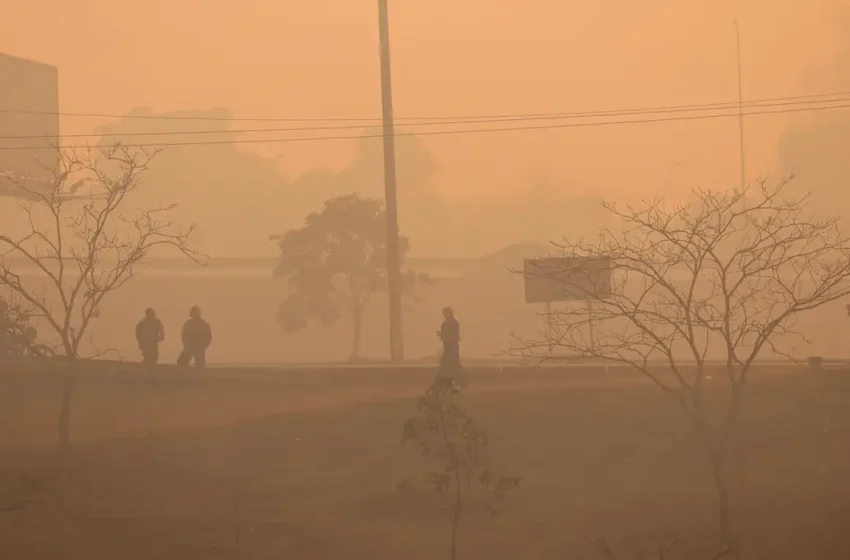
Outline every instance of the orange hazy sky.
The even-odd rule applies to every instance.
[[[739,19],[742,35],[745,97],[751,99],[833,91],[828,68],[838,49],[838,0],[643,0],[600,0],[596,2],[445,0],[422,2],[390,0],[395,102],[398,117],[582,111],[729,101],[736,99],[734,19]],[[4,4],[0,28],[0,51],[56,65],[60,70],[60,102],[62,111],[124,113],[136,106],[149,106],[158,111],[225,106],[239,116],[310,117],[378,117],[380,112],[376,0],[239,0],[148,0],[141,2],[90,0],[30,0]],[[595,189],[614,196],[645,194],[671,182],[678,186],[734,186],[738,176],[736,119],[435,137],[426,139],[441,169],[437,186],[447,197],[494,195],[525,186],[533,170],[549,169],[577,190]],[[282,158],[284,171],[294,174],[312,166],[342,167],[353,150],[349,141],[275,145],[265,151]],[[789,119],[785,116],[760,116],[747,119],[747,147],[751,179],[775,169],[777,141]],[[102,122],[95,119],[63,118],[65,133],[86,133]]]

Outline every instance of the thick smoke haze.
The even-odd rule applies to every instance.
[[[545,0],[479,7],[442,0],[424,5],[400,3],[391,6],[395,100],[398,119],[604,110],[732,101],[736,95],[734,19],[740,21],[745,99],[817,93],[841,87],[840,67],[849,57],[839,2],[823,0],[804,4],[760,1],[711,3],[700,7],[667,0],[565,6]],[[42,0],[8,6],[0,26],[0,49],[60,67],[60,104],[63,111],[125,114],[134,107],[149,107],[152,114],[188,113],[222,106],[235,117],[378,117],[380,106],[376,22],[372,6],[326,0],[308,3],[248,2],[204,11],[190,1],[150,1],[144,10],[90,0],[68,4]],[[538,236],[539,224],[525,197],[537,169],[559,178],[557,196],[568,206],[573,195],[634,200],[662,192],[669,199],[682,198],[692,186],[726,189],[738,183],[737,123],[732,119],[425,137],[415,141],[399,141],[400,226],[411,238],[413,255],[477,254]],[[381,193],[380,142],[357,139],[228,147],[180,147],[161,157],[156,174],[169,177],[167,189],[204,227],[204,239],[210,254],[270,254],[266,236],[291,226],[322,199],[318,191]],[[806,167],[786,129],[843,118],[838,110],[822,115],[772,115],[747,118],[748,179],[752,181],[788,167]],[[64,133],[136,130],[140,124],[112,119],[64,117]],[[547,216],[547,236],[558,238],[572,217]],[[284,127],[282,123],[232,123],[234,128]],[[152,121],[143,125],[167,131],[173,122]],[[193,121],[192,126],[221,128],[228,123]],[[450,130],[450,125],[417,128]],[[275,136],[314,136],[319,132]],[[178,160],[182,171],[171,176]]]
[[[850,345],[850,0],[0,0],[0,560],[191,560],[517,560],[599,558],[783,560],[850,560]],[[387,142],[388,90],[392,90],[394,138]]]
[[[850,192],[847,187],[850,182],[850,159],[847,154],[850,147],[850,109],[825,112],[808,118],[796,118],[780,139],[779,150],[782,176],[796,174],[795,182],[800,192],[810,193],[812,201],[818,210],[833,214],[842,214],[850,201]],[[827,91],[850,91],[850,12],[846,8],[838,12],[834,25],[838,32],[840,46],[835,57],[828,64],[815,68],[807,76]]]

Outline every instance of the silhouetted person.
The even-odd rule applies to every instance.
[[[145,312],[145,317],[136,325],[136,336],[139,348],[141,350],[144,364],[153,365],[157,363],[159,358],[159,343],[163,341],[165,337],[164,328],[162,323],[152,308],[148,308]]]
[[[444,320],[437,334],[442,341],[443,349],[440,359],[440,371],[441,375],[453,375],[459,372],[461,367],[459,354],[460,332],[460,327],[458,322],[451,307],[444,307],[443,312]]]
[[[199,307],[195,306],[190,309],[190,319],[184,324],[182,332],[183,350],[178,358],[178,365],[187,367],[193,358],[196,366],[202,368],[205,364],[205,353],[211,342],[212,338],[211,328],[207,322],[201,318],[201,311]]]

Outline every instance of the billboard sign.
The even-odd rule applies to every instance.
[[[612,291],[612,265],[610,257],[566,257],[555,258],[526,259],[524,264],[525,297],[526,303],[546,303],[562,301],[584,301],[610,298]]]
[[[15,184],[25,180],[29,188],[36,190],[50,189],[59,163],[59,152],[54,148],[59,138],[58,89],[58,72],[56,67],[0,53],[0,137],[0,165],[0,194],[15,195]],[[44,149],[18,149],[24,147],[40,147]],[[8,138],[27,136],[30,138]]]

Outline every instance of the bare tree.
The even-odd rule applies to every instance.
[[[56,338],[56,350],[67,360],[59,425],[59,442],[63,454],[68,451],[72,388],[77,359],[98,356],[85,354],[88,331],[107,296],[121,289],[135,274],[137,265],[154,250],[165,247],[173,249],[198,262],[202,257],[193,247],[194,226],[179,228],[167,217],[172,206],[143,210],[132,209],[131,195],[142,185],[141,178],[156,153],[116,145],[96,150],[62,152],[59,167],[47,189],[22,181],[16,184],[22,195],[18,207],[27,220],[27,231],[18,236],[0,231],[0,286],[4,286],[34,310]],[[22,273],[23,269],[35,270],[41,278]],[[76,194],[84,184],[88,186],[88,192]]]
[[[769,351],[786,356],[795,337],[804,337],[795,324],[798,316],[850,294],[850,242],[833,219],[820,219],[809,211],[806,198],[786,198],[787,180],[773,187],[764,182],[758,188],[722,194],[696,189],[693,203],[666,211],[656,200],[637,207],[606,204],[605,208],[624,225],[615,232],[604,228],[597,240],[557,243],[564,256],[611,258],[611,295],[594,294],[580,275],[550,279],[571,283],[570,290],[585,289],[590,305],[552,311],[552,334],[539,340],[521,341],[520,351],[535,353],[551,346],[580,356],[628,365],[642,373],[682,406],[708,458],[718,499],[719,524],[724,544],[732,544],[734,533],[730,517],[728,472],[730,449],[747,381],[758,358]],[[725,362],[725,383],[729,390],[709,404],[706,390],[707,366],[710,359]]]

